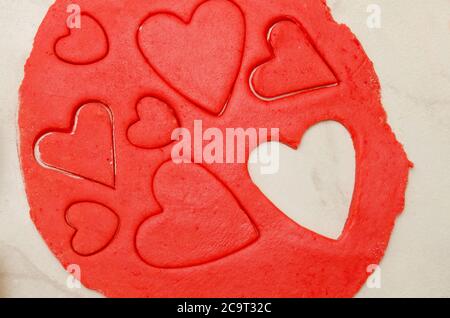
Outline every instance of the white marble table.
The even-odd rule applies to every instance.
[[[390,124],[416,166],[411,172],[405,211],[398,220],[386,255],[381,265],[382,284],[380,289],[363,288],[358,297],[412,297],[423,296],[450,297],[450,170],[448,166],[450,160],[450,0],[328,0],[335,19],[348,25],[358,37],[374,63],[381,80],[383,100]],[[23,66],[30,52],[33,37],[52,0],[0,0],[0,186],[0,297],[95,297],[100,295],[83,288],[71,289],[67,287],[67,274],[46,247],[29,218],[27,203],[20,172],[17,151],[16,117],[18,101],[18,89],[23,76]],[[381,28],[369,28],[367,24],[368,13],[367,9],[373,3],[381,9]]]

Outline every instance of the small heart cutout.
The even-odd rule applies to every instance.
[[[115,186],[115,158],[113,141],[112,120],[112,115],[109,109],[104,105],[100,103],[90,103],[84,105],[79,108],[75,116],[74,124],[71,132],[61,131],[55,131],[49,132],[40,137],[35,146],[35,156],[37,160],[43,167],[55,170],[73,176],[79,177],[111,187]]]
[[[138,102],[137,109],[139,120],[131,125],[128,130],[128,138],[131,144],[141,148],[152,149],[163,147],[172,143],[172,134],[174,130],[180,126],[176,115],[173,109],[165,102],[155,97],[145,97]]]
[[[54,50],[57,57],[67,63],[85,65],[97,62],[105,58],[109,50],[108,38],[104,29],[99,22],[93,16],[86,14],[82,14],[80,28],[69,29],[68,34],[61,36],[55,43]]]
[[[332,71],[315,47],[310,37],[300,24],[290,20],[285,20],[275,24],[270,30],[268,37],[268,41],[273,50],[273,54],[269,61],[255,68],[251,76],[250,83],[255,94],[262,99],[267,99],[272,100],[294,95],[304,92],[337,85],[337,79]]]
[[[91,202],[81,202],[71,205],[66,212],[66,220],[69,226],[73,228],[75,232],[72,238],[72,249],[78,254],[84,256],[89,256],[97,253],[104,249],[110,244],[114,237],[119,225],[119,218],[116,213],[109,208],[99,203]]]
[[[169,13],[151,15],[140,27],[138,37],[139,47],[153,69],[171,86],[187,99],[207,111],[216,115],[220,114],[227,104],[240,69],[245,38],[245,24],[243,14],[233,2],[224,0],[210,0],[201,4],[195,11],[190,20],[186,22],[177,16]]]
[[[153,266],[161,268],[178,268],[199,265],[214,261],[236,252],[246,247],[255,241],[259,236],[255,226],[237,200],[227,187],[213,175],[202,167],[195,164],[176,164],[170,161],[162,165],[154,177],[154,194],[162,209],[162,213],[145,220],[138,230],[136,238],[136,247],[143,260]]]
[[[278,173],[270,174],[261,174],[262,164],[249,164],[249,172],[253,181],[266,196],[270,200],[285,214],[300,225],[326,237],[337,240],[341,235],[348,217],[354,185],[355,173],[355,157],[353,143],[346,129],[341,125],[334,122],[323,122],[311,128],[304,136],[300,148],[296,151],[286,146],[279,144],[279,162],[273,165],[279,167]],[[256,162],[258,152],[267,153],[267,149],[256,149],[252,154],[250,160]],[[267,148],[269,144],[263,144],[259,148]]]

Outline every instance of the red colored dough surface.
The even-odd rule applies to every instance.
[[[19,117],[21,161],[32,218],[49,247],[63,265],[79,264],[83,285],[113,297],[345,297],[354,296],[368,277],[367,266],[379,263],[385,251],[396,219],[404,208],[404,196],[410,164],[390,128],[380,100],[380,86],[372,64],[349,29],[333,21],[324,1],[216,0],[202,1],[154,0],[126,0],[110,2],[95,0],[77,0],[83,12],[81,29],[69,31],[66,26],[68,1],[60,1],[52,6],[38,32],[22,85]],[[280,128],[281,143],[300,148],[302,137],[308,128],[322,121],[333,120],[342,123],[352,135],[356,153],[356,173],[355,188],[347,222],[339,240],[331,240],[301,227],[276,208],[251,181],[246,164],[174,164],[171,160],[171,132],[179,126],[193,130],[193,120],[203,120],[203,127]]]

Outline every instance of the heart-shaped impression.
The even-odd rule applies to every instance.
[[[140,49],[153,69],[173,88],[186,98],[203,109],[213,114],[218,115],[223,111],[229,99],[240,69],[245,39],[245,21],[241,11],[232,1],[220,0],[209,0],[199,6],[187,22],[174,14],[162,13],[152,15],[146,19],[139,29],[138,40]]]
[[[238,251],[252,244],[259,236],[257,229],[238,201],[227,187],[217,178],[201,166],[194,164],[176,164],[170,161],[162,165],[155,175],[153,185],[155,197],[161,206],[162,212],[145,220],[138,230],[136,238],[136,247],[143,260],[150,265],[161,268],[177,268],[193,266],[207,263],[222,258]]]
[[[90,15],[85,13],[81,15],[81,20],[80,28],[69,29],[68,33],[58,38],[54,47],[55,54],[58,58],[67,63],[83,65],[91,64],[100,61],[107,56],[109,49],[109,42],[105,31],[100,22]]]
[[[118,228],[119,224],[119,218],[116,213],[109,208],[99,203],[93,202],[79,202],[70,206],[66,212],[66,220],[69,226],[73,228],[75,232],[72,238],[72,247],[75,252],[83,256],[89,256],[98,253],[107,247],[113,239]]]
[[[251,76],[250,83],[256,95],[263,99],[273,100],[321,88],[335,86],[338,82],[333,72],[319,53],[315,47],[308,34],[300,24],[291,20],[284,20],[273,25],[268,34],[268,41],[272,49],[272,57],[266,62],[256,67]]]
[[[288,147],[280,144],[279,161],[275,166],[279,167],[278,173],[270,174],[260,174],[261,164],[249,164],[249,171],[253,181],[267,197],[282,211],[290,218],[300,225],[323,236],[333,239],[338,239],[341,235],[348,218],[354,185],[355,175],[355,155],[352,141],[346,129],[335,122],[323,122],[311,128],[304,136],[299,150],[295,151]],[[252,154],[250,160],[255,162],[258,151],[266,154],[269,149],[256,149]],[[266,148],[269,144],[264,144],[259,147]]]
[[[35,146],[35,156],[38,162],[43,166],[72,176],[79,177],[111,187],[115,187],[115,157],[112,124],[112,114],[107,106],[100,103],[89,103],[80,107],[76,113],[73,126],[72,131],[51,131],[41,136],[38,140]]]
[[[165,102],[155,97],[145,97],[138,102],[137,111],[139,119],[129,127],[127,136],[130,142],[134,145],[141,148],[152,149],[163,147],[169,145],[172,141],[172,134],[174,130],[180,126],[179,122],[174,110]]]

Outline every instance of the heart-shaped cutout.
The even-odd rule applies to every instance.
[[[140,49],[153,69],[174,89],[186,98],[203,109],[213,114],[218,115],[223,111],[229,99],[240,69],[243,53],[245,37],[245,22],[242,12],[233,2],[224,0],[210,0],[201,4],[195,11],[190,19],[186,22],[176,15],[168,13],[152,15],[146,19],[139,29],[138,40]]]
[[[83,65],[91,64],[99,61],[106,57],[109,51],[109,42],[105,31],[99,21],[89,14],[81,14],[80,19],[81,23],[79,28],[68,29],[68,33],[58,38],[54,47],[55,54],[58,58],[67,63]]]
[[[155,197],[161,206],[162,212],[145,220],[138,230],[136,238],[136,247],[143,260],[153,266],[161,268],[178,268],[199,265],[214,261],[237,252],[253,243],[259,236],[257,229],[238,201],[228,188],[218,179],[204,168],[195,164],[176,164],[171,161],[162,165],[155,175],[153,185]]]
[[[332,70],[318,52],[306,30],[298,23],[291,20],[283,20],[273,25],[268,34],[268,41],[272,49],[272,57],[266,62],[256,67],[251,76],[250,80],[250,84],[254,93],[263,100],[272,100],[294,95],[304,92],[337,85],[337,80]]]
[[[289,217],[300,225],[323,236],[336,240],[340,237],[348,217],[354,187],[355,173],[355,157],[353,144],[347,130],[338,123],[329,121],[321,123],[309,129],[304,136],[300,148],[296,151],[279,143],[279,162],[270,164],[279,168],[277,172],[272,174],[262,174],[260,169],[265,166],[261,164],[249,164],[249,172],[253,181],[265,195],[272,202]],[[258,152],[263,154],[270,153],[269,144],[263,144],[251,154],[250,162],[258,162]],[[273,160],[277,160],[277,156],[273,156]]]
[[[66,212],[66,220],[69,226],[73,228],[75,232],[72,238],[72,249],[78,254],[84,256],[89,256],[97,253],[103,250],[110,244],[114,237],[119,225],[119,218],[115,212],[109,208],[99,203],[93,202],[79,202],[70,206]]]
[[[82,106],[77,110],[73,126],[72,131],[52,131],[45,134],[39,138],[35,146],[35,155],[36,159],[43,167],[61,172],[68,175],[85,179],[115,188],[115,159],[112,124],[112,114],[107,106],[100,103],[90,103]]]
[[[179,121],[173,109],[166,102],[154,97],[145,97],[138,102],[137,111],[139,119],[129,127],[127,135],[130,143],[140,148],[153,149],[163,147],[172,143],[172,134],[174,130],[180,126]]]

